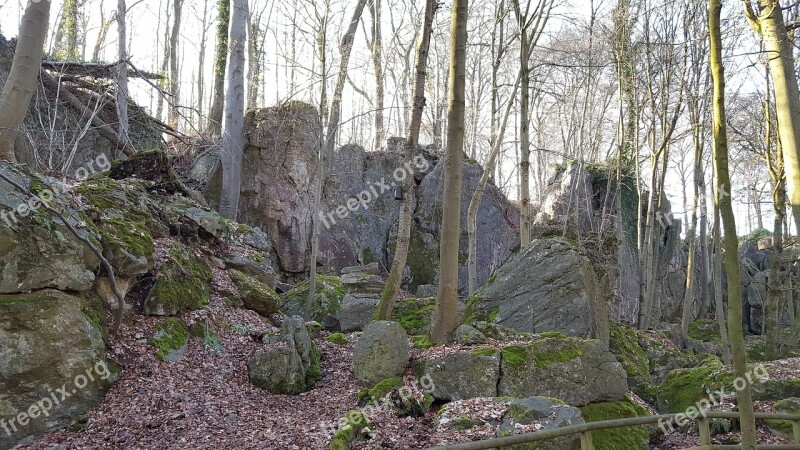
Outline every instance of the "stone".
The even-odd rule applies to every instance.
[[[228,272],[238,291],[239,295],[244,307],[256,312],[265,318],[279,313],[280,296],[271,288],[266,284],[259,281],[241,272],[231,269]]]
[[[517,427],[523,425],[538,424],[537,431],[545,431],[585,423],[582,417],[580,409],[565,404],[560,400],[544,397],[530,397],[512,401],[509,405],[497,433],[498,438],[514,434]],[[580,450],[580,438],[578,434],[552,439],[536,443],[536,450]],[[503,450],[524,450],[525,445],[504,447]]]
[[[417,298],[428,298],[437,296],[437,286],[433,285],[421,285],[418,286],[415,294]]]
[[[105,360],[105,347],[101,333],[83,314],[80,299],[52,289],[29,294],[15,295],[0,295],[0,392],[0,423],[9,424],[13,419],[18,425],[17,430],[0,432],[0,448],[11,448],[25,438],[39,435],[70,424],[99,404],[117,377],[117,369]],[[23,427],[19,426],[17,415],[29,412],[32,405],[47,409],[47,414],[39,414]],[[76,392],[58,404],[49,401],[51,390],[63,386]]]
[[[560,338],[554,337],[541,339],[526,345],[507,346],[503,350],[500,370],[502,374],[497,386],[498,395],[516,397],[541,396],[557,398],[573,406],[582,406],[595,402],[621,400],[628,391],[626,371],[600,341],[574,338]]]
[[[265,338],[270,348],[266,350],[256,352],[247,363],[249,381],[255,386],[275,394],[295,395],[310,390],[321,376],[319,351],[306,330],[306,325],[300,316],[294,316],[286,320],[281,329],[280,335],[270,339]]]
[[[274,290],[278,282],[278,275],[269,263],[263,259],[257,260],[251,257],[244,255],[233,255],[222,258],[226,269],[233,269],[255,278],[259,281],[266,284]]]
[[[269,253],[272,249],[268,234],[264,233],[259,227],[248,227],[247,230],[242,237],[242,242],[247,245],[261,251]]]
[[[463,324],[458,327],[454,333],[454,339],[458,344],[467,345],[483,344],[487,342],[486,336],[481,332],[472,326],[467,324]]]
[[[332,331],[340,331],[339,319],[342,303],[345,293],[341,280],[337,277],[318,275],[316,292],[312,308],[312,319],[320,323],[323,328]],[[305,280],[283,295],[281,301],[281,310],[288,315],[303,315],[310,287],[310,280]]]
[[[208,240],[221,238],[228,230],[224,219],[215,211],[194,207],[190,207],[182,214],[197,227],[201,237]]]
[[[209,303],[210,285],[213,275],[209,266],[201,260],[189,249],[176,241],[170,251],[170,259],[159,268],[159,274],[144,303],[144,311],[146,315],[165,316],[173,316],[183,312],[200,309]]]
[[[380,275],[380,268],[378,262],[372,262],[366,265],[354,266],[346,267],[341,270],[342,275],[353,273],[362,273],[374,275]]]
[[[160,361],[175,362],[181,359],[187,350],[189,331],[186,325],[179,319],[170,317],[160,320],[155,326],[155,333],[148,341],[152,346],[156,348],[156,356]]]
[[[604,299],[600,297],[597,278],[589,260],[572,242],[559,238],[536,239],[496,272],[492,279],[476,291],[468,301],[466,322],[482,320],[493,322],[518,331],[532,333],[559,332],[565,335],[599,339],[608,343],[609,335],[609,319]]]
[[[341,281],[346,291],[352,293],[378,294],[382,293],[385,287],[385,282],[380,276],[364,272],[349,272],[351,273],[346,273],[341,276]]]
[[[91,289],[100,261],[85,244],[72,235],[59,219],[42,208],[30,211],[28,197],[0,178],[0,294],[8,294],[48,288],[80,292]],[[65,192],[65,187],[56,181],[26,171],[16,166],[0,162],[0,173],[31,191],[37,192],[47,189],[51,192]],[[72,223],[80,223],[81,219],[76,211],[68,208],[66,202],[73,199],[71,195],[64,194],[55,196],[54,203]],[[83,236],[88,236],[87,230],[79,227],[78,232]]]
[[[377,296],[355,296],[348,294],[343,299],[339,316],[339,319],[341,331],[346,333],[363,330],[366,325],[371,321],[376,309],[379,300]]]
[[[247,144],[244,150],[244,159],[249,162],[243,166],[240,206],[237,221],[263,230],[270,238],[270,243],[276,254],[282,272],[295,274],[307,272],[309,258],[314,206],[314,188],[317,175],[317,155],[321,144],[322,126],[316,107],[297,101],[290,101],[271,108],[252,110],[245,115],[245,132]]]
[[[392,312],[392,319],[398,322],[407,331],[409,335],[418,335],[427,334],[430,328],[435,307],[436,299],[432,298],[421,298],[397,299]]]
[[[401,376],[408,364],[410,346],[409,345],[408,336],[402,326],[395,322],[385,321],[373,321],[366,328],[356,344],[353,353],[355,377],[363,387],[371,387],[384,379]]]
[[[414,366],[419,378],[426,377],[434,391],[430,393],[435,399],[448,401],[482,397],[494,397],[498,395],[497,387],[500,376],[500,351],[493,349],[482,349],[469,352],[456,352],[441,357],[427,358],[416,361]]]

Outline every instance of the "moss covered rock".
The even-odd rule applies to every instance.
[[[410,298],[396,301],[392,314],[392,319],[401,325],[407,331],[409,335],[421,335],[429,332],[435,306],[436,302],[436,298]]]
[[[340,420],[341,426],[335,434],[331,441],[330,450],[349,450],[349,444],[358,438],[362,429],[373,427],[369,421],[367,416],[361,411],[355,410],[351,410]]]
[[[239,291],[239,296],[245,308],[252,310],[265,317],[269,317],[280,312],[279,307],[280,298],[278,294],[266,284],[259,281],[254,278],[236,270],[228,270],[228,273]]]
[[[354,372],[357,380],[362,386],[370,387],[383,380],[389,378],[401,376],[408,364],[410,346],[408,340],[408,336],[403,328],[395,322],[387,321],[373,321],[366,328],[356,344],[353,353]]]
[[[423,358],[415,361],[414,367],[419,378],[427,378],[433,388],[431,394],[435,399],[448,401],[466,399],[478,397],[492,397],[497,396],[497,387],[500,376],[500,363],[501,355],[499,349],[483,348],[467,352],[457,352],[438,357]]]
[[[185,324],[179,319],[171,317],[160,320],[155,326],[155,333],[148,341],[156,350],[156,357],[161,361],[174,362],[180,359],[186,351],[189,334],[189,331]]]
[[[199,309],[207,305],[209,301],[210,289],[210,284],[213,275],[208,265],[192,253],[188,248],[176,242],[170,251],[170,259],[160,267],[157,278],[145,301],[144,310],[146,314],[162,316],[175,315],[182,312]]]
[[[310,390],[317,381],[321,378],[320,353],[317,347],[307,332],[304,321],[298,315],[285,320],[279,335],[263,338],[270,348],[256,352],[247,363],[249,382],[260,388],[275,394],[295,395]]]
[[[11,448],[26,437],[38,435],[69,424],[98,405],[116,378],[118,369],[105,360],[105,346],[100,332],[85,315],[81,299],[53,290],[42,290],[30,294],[12,295],[0,295],[0,352],[3,360],[0,364],[0,421],[5,424],[13,423],[17,426],[10,433],[0,432],[0,448]],[[54,389],[62,386],[73,394],[58,404],[48,401]],[[33,406],[45,408],[48,414],[38,414],[34,417],[27,416]],[[23,413],[30,419],[26,426],[20,426],[19,417]]]
[[[504,415],[498,433],[498,437],[513,435],[518,426],[534,424],[538,425],[537,430],[550,430],[584,423],[580,409],[564,404],[561,400],[543,397],[531,397],[512,401]],[[580,436],[575,434],[555,439],[511,446],[501,447],[501,450],[571,450],[580,448]]]
[[[800,397],[792,397],[776,402],[774,406],[777,413],[780,413],[800,415]],[[768,427],[775,432],[788,437],[793,437],[793,425],[791,421],[781,420],[766,420]]]
[[[333,333],[326,339],[330,342],[339,345],[346,345],[350,342],[349,338],[345,334],[337,332],[338,333]]]
[[[343,299],[345,295],[345,291],[340,279],[332,276],[318,275],[316,291],[312,308],[312,319],[320,323],[325,329],[334,330],[340,330],[339,316]],[[298,284],[294,289],[282,295],[281,308],[286,315],[302,315],[304,310],[310,286],[310,279]]]
[[[677,369],[670,371],[666,378],[657,388],[657,393],[659,404],[659,409],[672,413],[684,412],[690,407],[695,406],[698,401],[708,398],[708,390],[719,386],[709,386],[714,375],[721,373],[723,366],[719,359],[715,356],[708,356],[698,367],[681,369]]]
[[[595,450],[648,450],[649,434],[644,426],[633,426],[596,431],[592,433]],[[645,408],[632,402],[627,396],[624,400],[614,402],[592,403],[581,408],[581,412],[585,422],[593,422],[634,417],[646,416],[651,415]]]

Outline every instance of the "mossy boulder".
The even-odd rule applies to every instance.
[[[357,399],[360,406],[364,406],[368,403],[379,401],[388,395],[392,391],[405,386],[404,380],[400,377],[391,377],[393,378],[388,378],[379,382],[370,389],[364,389],[358,393]]]
[[[666,412],[675,413],[684,412],[690,407],[695,406],[698,401],[708,398],[708,390],[720,387],[710,385],[714,376],[722,372],[723,366],[720,360],[715,356],[709,356],[698,366],[693,368],[677,369],[670,371],[664,381],[658,386],[656,394],[658,398],[659,408]]]
[[[350,342],[349,338],[345,334],[337,332],[336,333],[332,333],[329,337],[328,335],[327,341],[339,345],[346,345]]]
[[[236,270],[228,270],[228,273],[239,291],[239,296],[245,308],[252,310],[265,317],[269,317],[280,312],[279,308],[280,296],[271,288],[266,284],[259,281],[254,278]]]
[[[330,450],[349,450],[349,444],[358,438],[362,429],[373,427],[369,421],[367,416],[361,411],[355,410],[351,410],[340,420],[341,426],[337,431],[331,441]]]
[[[796,397],[790,397],[777,402],[774,405],[775,411],[779,413],[800,415],[800,398]],[[789,437],[793,437],[793,425],[791,421],[783,420],[768,420],[767,424],[771,430],[779,434]]]
[[[182,312],[199,309],[209,304],[210,286],[213,275],[208,265],[194,254],[190,249],[179,243],[175,243],[170,251],[170,259],[159,268],[156,280],[145,301],[144,310],[146,314],[151,315],[163,316],[176,315]]]
[[[648,383],[651,381],[648,361],[646,352],[639,344],[639,333],[633,328],[612,321],[610,328],[610,336],[609,349],[617,358],[625,370],[630,384]]]
[[[310,390],[321,377],[320,352],[306,330],[305,324],[301,317],[295,316],[285,320],[279,335],[264,338],[265,343],[269,345],[268,349],[256,352],[247,363],[249,381],[256,386],[275,394],[295,395]]]
[[[339,316],[343,299],[345,295],[345,291],[340,279],[333,276],[318,275],[314,300],[312,307],[312,319],[320,323],[325,329],[338,331],[340,329]],[[283,295],[280,308],[288,315],[303,315],[310,287],[310,280],[305,280]]]
[[[647,450],[649,446],[649,431],[643,426],[633,426],[596,431],[592,432],[595,450]],[[593,403],[580,408],[583,417],[586,422],[593,422],[634,417],[649,416],[649,412],[643,407],[632,402],[627,396],[623,401],[611,402]]]
[[[443,356],[423,358],[415,361],[414,368],[419,378],[427,377],[434,391],[430,393],[435,399],[449,401],[467,399],[479,397],[493,397],[497,395],[497,387],[500,376],[500,363],[501,355],[498,349],[482,348],[467,352],[455,352]]]
[[[53,290],[43,290],[27,294],[13,295],[0,295],[0,395],[0,421],[5,424],[13,423],[17,426],[10,433],[0,432],[0,448],[10,448],[29,436],[35,436],[68,425],[98,405],[117,377],[118,369],[105,359],[105,346],[100,332],[85,315],[81,299]],[[64,386],[72,394],[58,404],[49,400],[53,389]],[[24,414],[30,422],[20,427],[19,417]]]
[[[530,344],[507,346],[503,348],[500,370],[502,374],[497,386],[497,394],[519,398],[531,396],[541,396],[558,398],[574,406],[581,406],[594,402],[620,400],[628,390],[626,373],[622,366],[600,341],[569,337],[547,337],[535,339]]]
[[[537,424],[537,430],[550,430],[584,423],[580,409],[565,404],[561,400],[543,397],[529,397],[523,399],[515,400],[510,403],[497,433],[498,437],[511,436],[519,426]],[[576,450],[580,448],[580,436],[576,434],[544,441],[501,447],[501,450]]]
[[[354,373],[360,385],[370,387],[387,378],[397,377],[402,375],[408,364],[410,346],[408,340],[408,336],[403,328],[395,322],[387,321],[373,321],[366,328],[356,344],[353,353]]]
[[[392,314],[392,319],[401,325],[407,331],[409,335],[419,335],[429,333],[436,302],[436,298],[410,298],[408,299],[400,299],[396,301]]]
[[[688,337],[702,342],[706,342],[718,344],[721,344],[721,340],[718,322],[711,320],[700,320],[700,321],[689,322]]]
[[[189,333],[187,326],[179,319],[172,317],[161,319],[155,326],[155,333],[148,341],[156,350],[156,356],[160,361],[173,362],[181,359],[187,348]]]

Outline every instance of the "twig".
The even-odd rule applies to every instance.
[[[113,268],[109,262],[102,253],[88,238],[81,235],[76,230],[61,213],[42,200],[30,191],[0,172],[0,177],[20,191],[31,198],[35,198],[39,199],[42,206],[50,213],[56,215],[73,235],[79,240],[88,246],[91,251],[99,258],[103,267],[106,271],[108,275],[112,290],[118,302],[118,308],[116,312],[114,326],[111,335],[112,338],[116,337],[122,322],[124,311],[124,295],[122,295],[117,286]],[[111,310],[110,304],[104,299],[103,300],[106,306]]]

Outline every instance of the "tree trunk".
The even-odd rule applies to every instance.
[[[700,190],[705,188],[700,181],[702,178],[702,152],[701,135],[702,131],[700,125],[699,120],[694,120],[693,127],[694,167],[694,184],[693,201],[691,211],[691,220],[687,234],[688,246],[687,276],[685,285],[684,300],[681,324],[681,332],[684,342],[688,336],[688,326],[693,317],[694,307],[694,299],[693,290],[696,246],[697,240],[696,236],[697,220],[697,211],[700,194]],[[686,191],[684,187],[684,196]]]
[[[36,89],[38,77],[40,71],[44,44],[47,37],[51,1],[46,0],[35,2],[29,2],[23,15],[11,68],[7,79],[0,95],[0,159],[12,162],[16,161],[14,150],[17,133],[25,118],[32,96]]]
[[[128,73],[127,69],[128,65],[127,61],[126,14],[127,9],[125,0],[118,0],[117,15],[118,37],[118,54],[120,62],[117,67],[116,80],[116,106],[119,124],[118,135],[118,145],[124,147],[128,146],[128,131],[129,127],[128,114]]]
[[[403,182],[403,198],[398,221],[397,243],[388,279],[374,316],[374,320],[390,320],[392,313],[396,296],[400,289],[407,260],[413,216],[414,186],[414,177],[408,173]],[[409,162],[415,159],[422,119],[422,114],[426,103],[424,92],[427,73],[428,56],[432,31],[432,24],[438,5],[437,0],[426,0],[423,25],[417,50],[416,65],[416,75],[414,87],[414,109],[412,113],[409,134],[406,144],[406,157]]]
[[[454,0],[451,22],[449,93],[447,144],[445,157],[443,206],[440,249],[440,279],[438,287],[436,307],[431,328],[431,340],[435,343],[444,343],[449,342],[458,323],[457,311],[460,226],[461,190],[463,166],[463,157],[465,118],[465,73],[467,45],[468,0]]]
[[[58,61],[79,61],[78,44],[78,38],[79,4],[78,0],[65,0],[62,10],[62,16],[57,29],[55,40],[55,48],[53,52],[53,58]]]
[[[215,136],[220,136],[222,129],[223,111],[225,100],[225,87],[226,69],[228,49],[228,38],[230,19],[230,0],[218,0],[218,11],[217,40],[214,64],[214,74],[213,97],[212,104],[210,108],[207,126],[207,132]]]
[[[722,254],[720,233],[721,233],[719,208],[715,203],[714,210],[713,241],[713,246],[714,250],[713,255],[714,260],[713,265],[715,304],[715,315],[719,328],[722,345],[723,361],[727,366],[732,363],[730,343],[725,316],[725,308],[722,291]]]
[[[385,140],[384,117],[384,82],[381,29],[381,0],[370,0],[369,3],[372,21],[372,44],[371,49],[375,79],[375,94],[374,107],[375,111],[374,128],[374,143],[373,147],[375,151],[380,151]],[[418,107],[415,103],[414,108]],[[427,66],[427,58],[425,63]]]
[[[220,205],[220,214],[224,217],[235,221],[237,217],[240,195],[243,158],[243,152],[245,144],[244,127],[245,88],[244,83],[246,32],[246,24],[248,13],[248,0],[232,0],[232,5],[229,36],[230,47],[227,68],[225,112],[223,126],[222,146],[220,154],[223,169]]]
[[[521,22],[520,47],[520,72],[521,76],[520,103],[520,165],[519,169],[520,183],[519,188],[520,208],[520,245],[523,249],[529,244],[531,235],[530,230],[531,223],[530,204],[530,189],[529,182],[530,174],[529,109],[530,81],[530,72],[529,61],[530,55],[528,51],[529,46],[527,30]]]
[[[313,227],[311,244],[310,277],[310,286],[305,308],[305,319],[310,320],[312,312],[313,302],[316,291],[316,283],[318,248],[320,229],[320,222],[319,218],[322,193],[325,175],[325,161],[334,155],[341,111],[342,95],[347,78],[347,72],[355,35],[365,4],[367,0],[359,0],[357,4],[348,28],[340,44],[341,60],[333,97],[326,127],[324,144],[318,157],[317,176],[315,191],[315,200],[313,214]]]
[[[745,12],[750,24],[762,37],[774,86],[776,110],[779,136],[783,149],[788,204],[790,205],[796,231],[800,234],[800,91],[795,73],[792,41],[788,37],[781,6],[777,0],[758,0],[760,14],[756,15],[752,9],[749,0],[745,0]]]
[[[724,261],[727,272],[728,304],[728,325],[734,371],[737,376],[744,377],[747,371],[747,360],[742,325],[742,297],[738,256],[738,241],[731,196],[732,189],[728,166],[728,150],[726,125],[724,68],[722,58],[722,42],[720,28],[721,0],[709,0],[710,69],[714,85],[713,104],[713,118],[712,125],[714,140],[714,162],[716,169],[717,202],[719,206],[724,232]],[[749,383],[745,383],[744,389],[737,391],[738,408],[740,412],[741,444],[743,450],[755,450],[756,442],[756,431],[751,387]]]
[[[173,0],[173,23],[170,41],[170,86],[169,91],[171,95],[171,101],[169,107],[169,111],[168,124],[174,129],[178,128],[179,115],[178,110],[180,99],[180,79],[178,55],[178,45],[180,36],[181,18],[181,13],[183,0]]]

